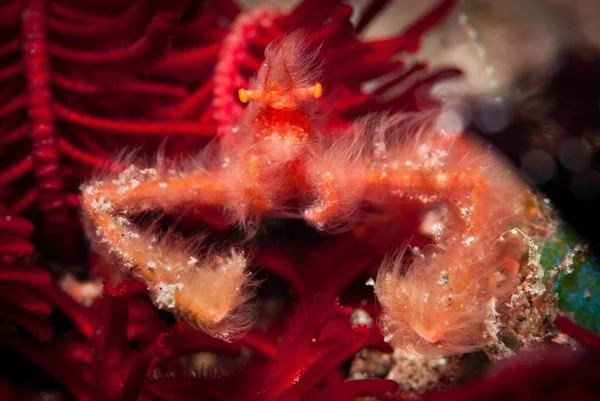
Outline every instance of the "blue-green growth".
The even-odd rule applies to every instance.
[[[553,289],[559,297],[559,306],[562,311],[571,316],[579,324],[596,333],[600,333],[600,259],[589,251],[584,251],[574,258],[573,272],[569,274],[560,273]],[[546,240],[542,247],[541,262],[546,272],[559,264],[568,252],[583,241],[566,225],[560,224],[553,236]]]

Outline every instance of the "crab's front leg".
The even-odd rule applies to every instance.
[[[91,200],[91,195],[96,192],[100,195],[95,199],[99,202],[109,202],[111,206],[127,213],[136,213],[150,210],[163,209],[170,209],[176,207],[201,204],[206,205],[218,205],[222,203],[226,189],[216,175],[203,170],[186,172],[179,174],[162,172],[155,168],[142,168],[135,166],[131,166],[117,176],[91,182],[84,186],[81,198]]]
[[[363,193],[365,185],[364,174],[364,166],[359,153],[356,148],[354,141],[344,138],[331,145],[327,146],[311,155],[305,163],[305,169],[307,189],[314,199],[312,205],[303,211],[303,218],[318,229],[335,230],[344,229],[353,218],[354,212],[363,197]]]
[[[224,173],[224,180],[226,187],[226,194],[224,204],[233,214],[232,219],[236,224],[240,224],[250,231],[257,226],[255,225],[264,212],[269,210],[273,207],[274,195],[277,188],[274,186],[272,180],[265,179],[265,174],[267,162],[262,154],[252,147],[249,151],[227,158],[229,160],[233,160]]]
[[[153,169],[143,169],[133,166],[117,176],[91,182],[82,188],[82,209],[92,237],[96,239],[100,251],[113,258],[128,273],[140,278],[147,284],[155,304],[160,308],[172,311],[214,336],[227,338],[243,329],[248,326],[250,315],[245,304],[249,296],[245,257],[242,253],[232,250],[226,254],[210,253],[201,257],[194,253],[190,244],[173,236],[165,235],[161,238],[151,229],[142,229],[131,220],[136,215],[143,212],[197,204],[220,204],[226,192],[219,179],[206,171],[192,172],[185,175],[163,173]]]
[[[322,230],[328,222],[332,220],[334,216],[338,215],[340,207],[340,193],[335,176],[329,171],[315,171],[314,175],[316,179],[316,187],[318,194],[315,203],[310,207],[304,211],[304,218],[318,229]]]

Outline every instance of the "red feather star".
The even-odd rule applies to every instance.
[[[437,104],[427,93],[433,83],[461,74],[457,70],[429,71],[424,63],[408,66],[396,55],[417,52],[421,37],[447,15],[455,1],[444,0],[397,36],[367,42],[359,36],[388,1],[371,0],[356,24],[351,24],[352,7],[340,1],[302,0],[289,13],[262,7],[245,12],[232,0],[115,0],[93,1],[55,0],[7,0],[0,5],[0,348],[2,359],[0,400],[64,399],[87,400],[354,400],[360,397],[379,400],[402,399],[396,382],[382,378],[347,380],[347,362],[363,349],[391,350],[377,326],[354,321],[358,309],[376,317],[381,309],[372,296],[352,290],[356,283],[377,273],[374,269],[388,245],[369,238],[369,232],[322,237],[301,232],[306,227],[284,226],[274,235],[280,243],[267,236],[253,256],[252,264],[266,279],[260,295],[274,310],[263,309],[259,325],[234,342],[223,342],[176,320],[153,305],[143,284],[118,276],[106,263],[89,251],[80,219],[79,187],[94,172],[118,172],[127,167],[114,162],[116,152],[136,147],[142,155],[152,155],[161,147],[170,158],[200,151],[210,140],[228,133],[245,108],[236,96],[260,67],[267,44],[291,31],[302,28],[309,42],[320,45],[323,87],[329,90],[328,123],[336,128],[368,113],[415,111]],[[579,352],[558,345],[504,360],[474,380],[423,395],[425,400],[566,399],[591,400],[600,398],[600,338],[559,316],[555,326],[581,344]],[[231,231],[211,209],[190,212],[189,221],[214,227],[218,237]],[[410,228],[391,227],[399,246],[410,234]],[[364,82],[379,82],[373,90],[365,91]],[[102,281],[108,276],[120,284]]]

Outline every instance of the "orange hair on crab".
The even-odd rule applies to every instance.
[[[301,107],[302,103],[309,100],[315,100],[321,98],[323,91],[322,84],[315,81],[319,70],[314,68],[316,52],[306,52],[306,43],[300,31],[296,31],[277,41],[272,42],[265,51],[265,60],[257,75],[251,82],[251,89],[239,89],[238,94],[239,99],[242,103],[255,102],[275,110],[295,110]]]

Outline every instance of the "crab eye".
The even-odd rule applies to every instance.
[[[241,87],[238,91],[238,96],[239,100],[243,103],[247,103],[250,101],[259,101],[263,98],[264,94],[261,92],[263,91],[246,90],[242,88]]]
[[[314,91],[313,93],[314,99],[319,99],[322,95],[323,90],[322,85],[321,83],[317,83],[314,87]]]
[[[238,96],[239,100],[243,103],[248,103],[249,100],[247,94],[246,90],[245,90],[241,88],[238,91]]]

